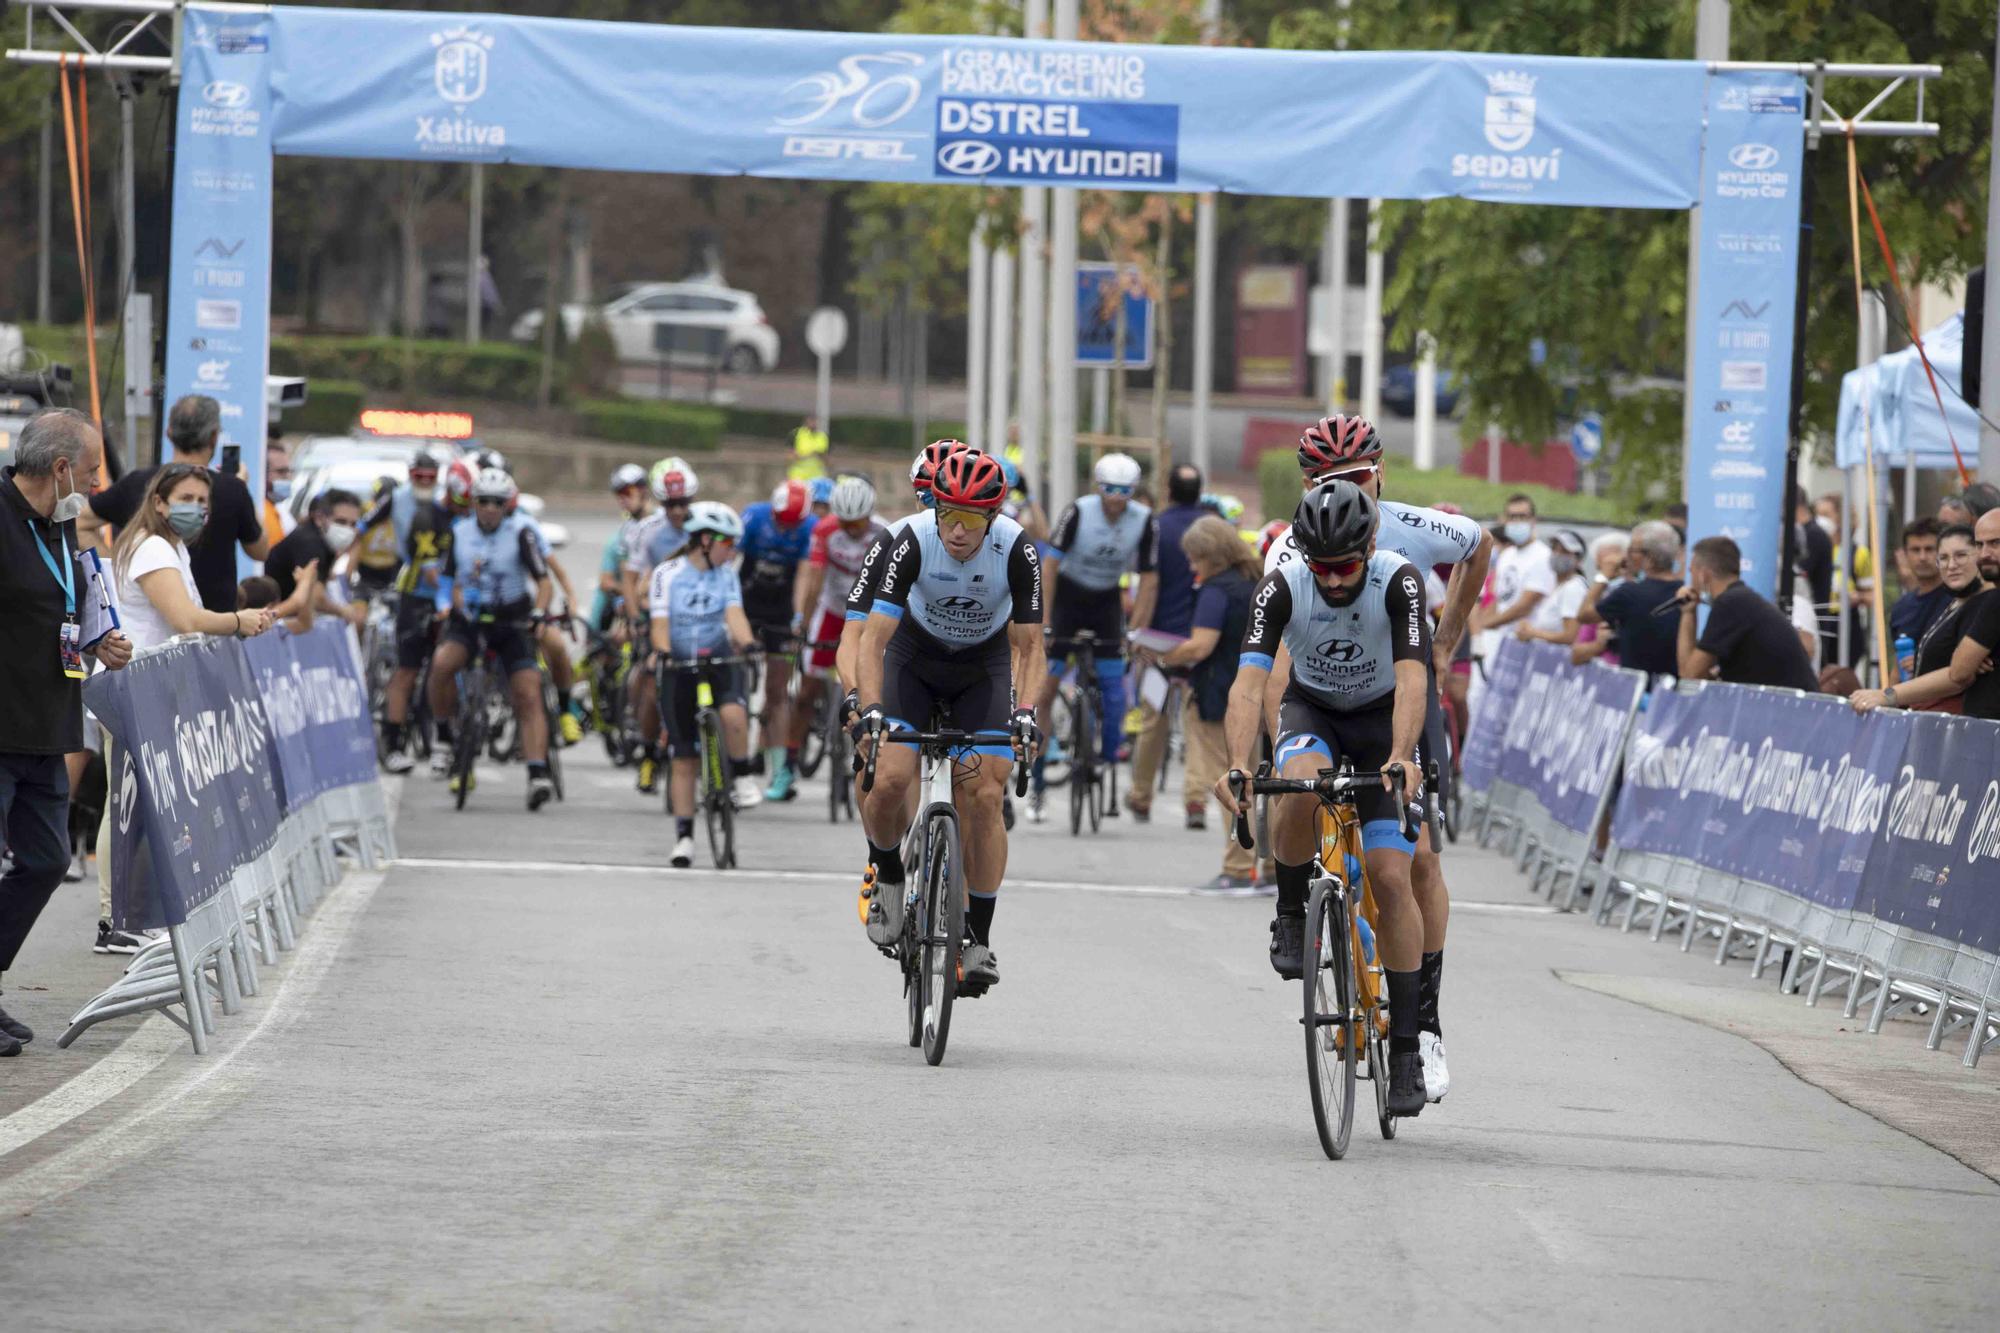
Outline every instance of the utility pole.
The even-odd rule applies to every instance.
[[[53,102],[45,99],[41,126],[38,171],[38,237],[36,311],[36,322],[47,326],[51,321],[51,257],[53,246],[52,221],[52,174],[54,147],[53,120]]]
[[[1331,200],[1322,248],[1321,280],[1328,291],[1328,307],[1325,313],[1328,348],[1323,371],[1323,391],[1326,414],[1331,415],[1344,411],[1347,389],[1345,382],[1345,296],[1349,231],[1349,201],[1344,197]],[[1348,45],[1352,0],[1339,0],[1336,49],[1345,50]]]
[[[1690,480],[1687,474],[1692,451],[1696,414],[1694,385],[1696,345],[1699,335],[1697,296],[1699,287],[1702,214],[1698,205],[1690,210],[1689,247],[1687,261],[1686,314],[1684,345],[1684,416],[1682,449],[1683,483],[1680,499],[1686,500],[1690,491]],[[1722,61],[1728,58],[1731,16],[1731,0],[1697,0],[1694,58],[1703,61]]]
[[[1055,188],[1051,208],[1048,331],[1049,417],[1049,512],[1058,513],[1074,498],[1076,434],[1076,334],[1075,301],[1078,240],[1078,199],[1075,187]],[[1078,30],[1078,0],[1055,0],[1055,40],[1075,42]]]
[[[483,213],[484,191],[483,164],[475,160],[470,166],[468,226],[468,247],[465,285],[466,301],[466,343],[477,346],[482,337],[483,297],[484,284],[481,263],[483,252]]]
[[[977,449],[990,450],[985,434],[986,365],[989,304],[990,251],[985,236],[986,217],[983,213],[974,217],[968,245],[967,354],[965,425],[965,442]]]
[[[1196,254],[1193,320],[1192,461],[1207,479],[1212,473],[1209,421],[1214,375],[1214,352],[1216,309],[1216,282],[1217,217],[1214,193],[1205,191],[1196,198]],[[1217,40],[1221,13],[1220,0],[1203,0],[1202,14],[1205,42],[1211,45]]]
[[[1024,186],[1021,195],[1022,232],[1018,240],[1020,288],[1018,427],[1022,453],[1021,470],[1030,480],[1032,494],[1047,495],[1047,478],[1044,469],[1044,399],[1048,301],[1047,268],[1044,252],[1047,235],[1049,190],[1042,186]],[[1048,32],[1048,0],[1024,0],[1024,35],[1028,40],[1046,39]]]
[[[992,247],[990,289],[991,333],[988,349],[990,365],[986,389],[987,411],[986,448],[997,455],[1004,455],[1008,445],[1012,341],[1014,334],[1013,308],[1014,294],[1014,252],[1003,244]]]

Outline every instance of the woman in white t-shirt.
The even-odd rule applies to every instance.
[[[1580,535],[1569,529],[1556,531],[1549,539],[1550,564],[1556,583],[1553,591],[1538,602],[1517,631],[1517,637],[1525,641],[1538,641],[1572,645],[1580,632],[1579,611],[1590,586],[1581,574],[1587,548]]]
[[[211,612],[202,606],[191,572],[187,544],[201,537],[208,515],[210,477],[206,467],[176,462],[158,470],[130,524],[122,531],[114,549],[113,565],[119,609],[124,631],[136,650],[154,647],[179,634],[254,636],[268,627],[271,619],[266,611]]]

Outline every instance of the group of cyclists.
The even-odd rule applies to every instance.
[[[696,693],[719,710],[730,798],[738,809],[795,796],[802,744],[826,690],[840,690],[840,718],[854,742],[854,795],[867,845],[858,907],[870,942],[887,951],[904,927],[903,837],[914,819],[919,751],[891,734],[944,728],[969,738],[950,758],[969,888],[960,993],[980,995],[999,981],[992,920],[1007,861],[1007,784],[1018,755],[1040,755],[1070,641],[1086,637],[1102,702],[1101,760],[1117,760],[1127,711],[1125,645],[1151,618],[1159,535],[1134,458],[1110,453],[1095,463],[1092,488],[1044,531],[1012,462],[948,439],[927,446],[911,465],[912,512],[885,522],[874,486],[861,476],[787,480],[743,512],[701,495],[696,469],[679,456],[616,470],[610,485],[623,517],[605,552],[590,621],[598,642],[629,644],[628,695],[637,730],[636,788],[653,793],[666,762],[677,868],[693,864]],[[1449,1087],[1438,1009],[1449,901],[1437,854],[1409,834],[1400,809],[1445,750],[1440,699],[1491,557],[1492,537],[1463,515],[1383,500],[1384,446],[1367,420],[1335,414],[1306,429],[1297,448],[1303,495],[1290,523],[1265,531],[1265,575],[1255,590],[1225,725],[1230,767],[1214,793],[1233,815],[1260,754],[1284,777],[1311,777],[1341,761],[1382,775],[1382,789],[1356,801],[1389,999],[1389,1109],[1412,1116]],[[573,668],[552,599],[567,582],[501,459],[471,457],[440,468],[426,457],[381,508],[402,556],[396,664],[383,709],[387,768],[408,772],[408,716],[427,659],[430,712],[442,732],[456,712],[455,676],[475,651],[499,662],[517,715],[531,811],[550,799],[544,669],[567,700]],[[1271,798],[1268,836],[1277,890],[1268,959],[1286,979],[1305,970],[1305,908],[1314,863],[1313,800],[1300,795]],[[762,666],[761,756],[751,757],[752,664]],[[577,740],[579,723],[567,707],[555,717],[562,742]],[[1038,780],[1027,817],[1042,817]]]

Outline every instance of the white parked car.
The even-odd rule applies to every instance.
[[[587,316],[595,314],[609,330],[621,362],[658,361],[660,353],[655,350],[655,326],[662,322],[696,328],[722,328],[724,367],[732,374],[747,374],[773,370],[779,360],[780,338],[768,322],[754,293],[705,283],[630,283],[614,290],[609,300],[594,308],[579,303],[562,306],[565,335],[574,341],[580,335]],[[522,315],[512,326],[511,337],[520,342],[533,342],[541,337],[542,311],[534,310]],[[696,358],[676,355],[676,365]]]

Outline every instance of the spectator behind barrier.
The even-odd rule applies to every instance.
[[[246,579],[239,585],[238,596],[239,609],[254,609],[274,606],[279,601],[279,593],[276,582],[267,576],[257,575]]]
[[[136,650],[152,648],[182,634],[246,637],[261,633],[269,624],[268,614],[241,610],[213,611],[203,606],[190,564],[189,544],[202,539],[209,514],[211,475],[205,466],[174,462],[157,469],[115,545],[112,563],[122,620]]]
[[[1717,679],[1731,683],[1773,686],[1816,691],[1817,676],[1800,630],[1776,607],[1740,581],[1741,553],[1733,539],[1711,536],[1696,543],[1689,557],[1687,585],[1674,595],[1681,609],[1676,652],[1679,675],[1690,680]],[[1700,605],[1709,605],[1708,623],[1697,631]]]
[[[1623,585],[1631,573],[1630,547],[1628,534],[1614,532],[1601,535],[1590,544],[1588,562],[1591,570],[1584,594],[1584,602],[1595,602],[1604,593]],[[1576,617],[1577,629],[1571,654],[1572,664],[1581,665],[1593,659],[1601,659],[1608,665],[1620,665],[1620,656],[1616,635],[1596,617],[1585,620],[1580,602]]]
[[[2000,488],[1989,482],[1978,482],[1970,486],[1963,492],[1945,497],[1940,504],[1937,517],[1941,525],[1948,526],[1953,524],[1974,525],[1988,512],[2000,506]]]
[[[1549,537],[1550,566],[1555,583],[1553,591],[1537,603],[1532,614],[1516,628],[1515,637],[1525,642],[1547,642],[1565,646],[1573,645],[1579,633],[1579,611],[1591,585],[1582,572],[1588,549],[1581,535],[1570,529],[1559,529]]]
[[[1904,527],[1901,545],[1906,590],[1889,609],[1891,639],[1907,636],[1914,642],[1922,638],[1935,619],[1953,603],[1954,597],[1942,580],[1938,558],[1941,526],[1935,519],[1919,517]]]
[[[307,520],[271,550],[264,571],[276,582],[281,595],[276,614],[298,632],[309,631],[316,615],[323,612],[346,618],[358,626],[365,621],[366,607],[359,603],[344,605],[333,600],[328,591],[334,563],[356,540],[362,505],[354,493],[336,488],[320,492],[311,503]]]
[[[2000,641],[2000,579],[2000,507],[1982,516],[1976,529],[1955,524],[1945,529],[1938,539],[1939,560],[1945,584],[1955,601],[1931,626],[1915,652],[1915,678],[1878,690],[1856,690],[1849,702],[1860,713],[1881,706],[1955,712],[2000,721],[2000,673],[1989,669]]]
[[[1629,535],[1628,562],[1634,576],[1622,583],[1594,588],[1579,612],[1579,621],[1607,626],[1616,634],[1621,665],[1653,675],[1678,675],[1677,621],[1658,612],[1674,599],[1682,584],[1677,576],[1681,550],[1680,534],[1666,521],[1654,520],[1638,524]]]

